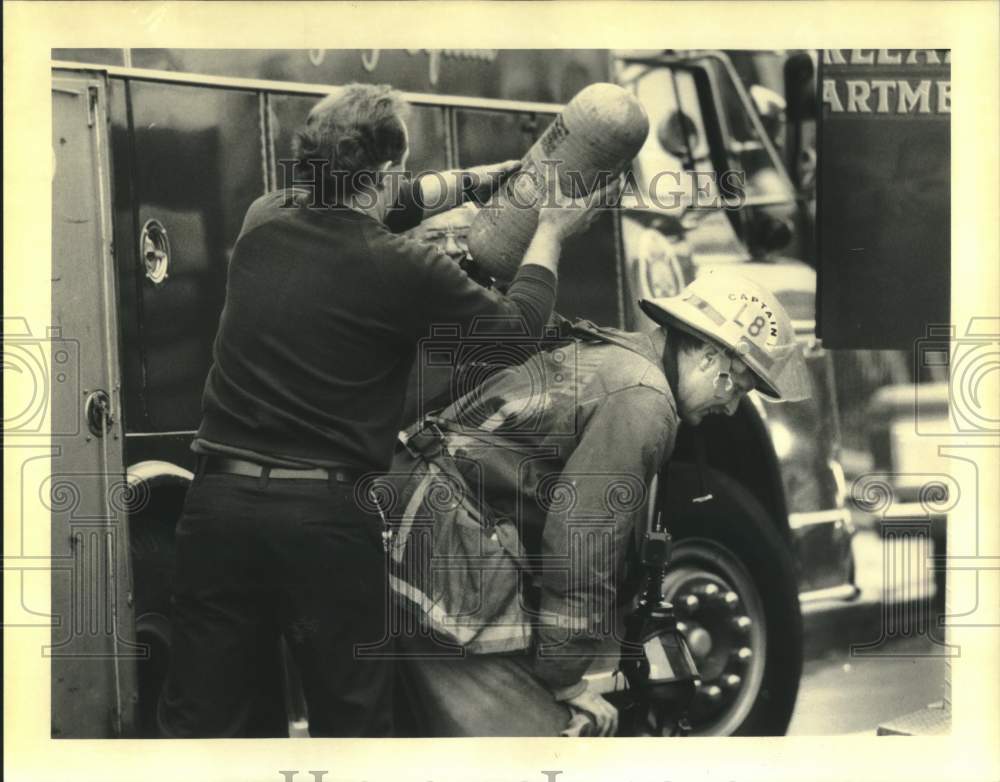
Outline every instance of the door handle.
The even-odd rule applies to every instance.
[[[85,400],[84,413],[90,432],[96,437],[102,437],[111,430],[114,422],[110,395],[101,388],[90,393]]]

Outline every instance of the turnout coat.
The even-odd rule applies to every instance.
[[[581,677],[619,621],[617,591],[633,535],[645,529],[649,482],[672,451],[679,422],[675,398],[664,369],[666,334],[661,330],[636,334],[576,324],[571,341],[536,353],[518,365],[502,369],[453,404],[402,434],[388,489],[392,497],[391,586],[400,603],[419,618],[421,628],[434,637],[439,652],[483,654],[519,651],[529,653],[531,672],[561,700],[575,696],[585,688]]]

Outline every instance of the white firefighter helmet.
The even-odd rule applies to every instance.
[[[699,277],[676,296],[671,297],[640,300],[639,304],[647,316],[661,325],[667,324],[714,343],[737,355],[757,377],[757,391],[776,401],[800,401],[811,395],[809,374],[789,316],[774,294],[753,281],[735,274],[714,271]]]

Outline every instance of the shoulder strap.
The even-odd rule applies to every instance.
[[[602,342],[608,344],[612,344],[635,353],[653,364],[657,363],[630,341],[619,337],[617,330],[600,327],[588,320],[579,319],[571,322],[565,321],[565,329],[575,338],[583,341],[594,342]]]

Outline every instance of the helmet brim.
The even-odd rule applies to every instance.
[[[659,325],[664,325],[679,329],[729,352],[739,353],[737,346],[729,344],[716,335],[717,325],[706,315],[694,309],[678,296],[654,300],[643,299],[639,301],[639,306],[648,317]],[[773,384],[768,380],[751,356],[739,355],[740,359],[746,364],[756,379],[755,388],[762,395],[775,401],[799,401],[809,397],[807,374],[803,379],[801,369],[804,373],[805,369],[800,352],[797,361],[795,356],[791,357],[786,368],[793,371],[788,383],[781,382]]]

